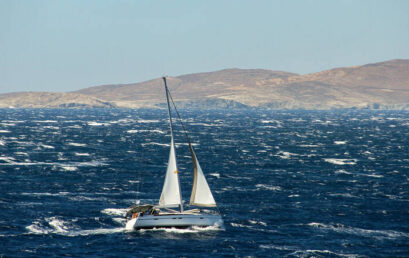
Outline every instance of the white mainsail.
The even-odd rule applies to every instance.
[[[216,207],[216,203],[214,199],[205,177],[196,156],[192,147],[190,146],[194,169],[194,180],[193,185],[190,202],[191,205],[211,207]]]
[[[165,206],[172,207],[181,205],[181,199],[179,182],[178,175],[177,165],[176,161],[174,141],[172,136],[171,142],[169,158],[165,179],[162,191],[159,202],[159,206]]]
[[[165,88],[167,101],[169,120],[170,131],[171,137],[170,151],[168,163],[167,170],[163,187],[159,203],[160,206],[166,206],[171,207],[180,206],[182,213],[183,211],[182,199],[179,182],[177,165],[176,158],[174,141],[173,130],[172,119],[169,102],[169,98],[168,94],[169,94],[166,83],[166,79],[167,78],[163,77]]]

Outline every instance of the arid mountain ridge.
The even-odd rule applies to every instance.
[[[281,109],[334,109],[338,108],[379,109],[409,109],[409,60],[399,59],[359,66],[338,68],[310,74],[302,75],[287,72],[258,69],[228,69],[212,72],[191,74],[174,77],[167,77],[168,85],[174,99],[181,108],[185,107],[206,109],[213,108],[258,108]],[[159,78],[139,83],[97,86],[67,93],[33,92],[24,92],[0,94],[0,107],[5,108],[11,107],[22,108],[78,108],[93,107],[110,108],[114,107],[123,108],[156,108],[164,106],[165,98],[162,79]]]

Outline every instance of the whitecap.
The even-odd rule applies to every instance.
[[[69,145],[79,147],[84,147],[87,145],[82,143],[69,142],[69,143],[66,144]]]
[[[217,178],[220,178],[220,174],[218,173],[210,173],[209,175],[213,176]]]
[[[54,126],[44,126],[42,127],[48,129],[52,129],[57,130],[61,128]]]
[[[139,118],[138,123],[157,123],[161,121],[157,120],[148,120],[140,119]]]
[[[296,198],[301,196],[297,194],[291,194],[293,195],[288,195],[289,198]]]
[[[332,164],[339,165],[355,165],[357,161],[356,159],[343,159],[329,158],[325,158],[324,161],[325,161]]]
[[[165,134],[165,132],[161,130],[155,129],[151,130],[128,130],[127,133],[152,133]]]
[[[100,126],[109,125],[106,123],[101,123],[94,121],[90,121],[86,123],[90,126]]]
[[[14,126],[17,124],[15,123],[7,123],[4,122],[0,123],[0,124],[7,127],[10,126]]]
[[[352,173],[342,169],[338,170],[336,170],[335,173],[338,174],[350,174],[348,175],[352,174]]]
[[[8,163],[15,163],[15,159],[12,157],[1,156],[0,158],[0,162],[2,160]]]
[[[125,232],[125,227],[115,228],[103,228],[83,230],[80,229],[71,223],[64,221],[60,218],[54,217],[46,218],[44,219],[47,224],[39,222],[39,220],[35,221],[30,225],[26,227],[30,235],[31,234],[54,234],[68,236],[72,237],[79,236],[93,235],[108,234],[112,234],[116,233]]]
[[[359,256],[355,254],[350,254],[336,253],[329,250],[318,250],[308,249],[306,250],[298,250],[294,252],[289,254],[289,256],[304,257],[317,257],[318,254],[318,257],[324,256],[328,256],[333,257],[331,256],[349,257],[354,258]]]
[[[185,229],[175,228],[162,228],[146,229],[142,229],[138,230],[138,232],[143,233],[153,231],[159,231],[169,233],[183,234],[190,233],[197,233],[207,231],[223,231],[224,229],[224,227],[217,225],[213,226],[203,227],[199,227],[193,226]]]
[[[126,208],[107,208],[103,210],[100,212],[108,215],[123,216],[126,214],[126,213],[128,209]]]
[[[85,230],[80,230],[68,232],[67,234],[64,235],[75,237],[76,236],[99,235],[114,234],[124,232],[127,230],[123,227],[118,227],[120,228],[104,228]]]
[[[11,131],[7,130],[0,130],[0,133],[11,133]]]
[[[249,220],[248,221],[249,223],[254,224],[258,224],[263,226],[267,226],[267,223],[263,222],[263,221]]]
[[[38,145],[43,148],[49,149],[53,149],[56,148],[50,145],[42,144]]]
[[[289,246],[278,246],[271,244],[265,245],[267,244],[265,244],[259,245],[260,248],[267,249],[285,250],[290,250],[292,251],[297,249],[297,247]]]
[[[79,153],[75,152],[75,154],[74,152],[75,156],[90,156],[90,154],[88,153]]]
[[[385,176],[377,174],[374,173],[370,174],[359,173],[356,175],[363,176],[364,176],[376,178],[382,178]]]
[[[334,144],[339,145],[344,145],[348,142],[346,141],[334,141]]]
[[[148,142],[150,143],[142,143],[141,145],[144,147],[148,145],[152,145],[163,146],[169,147],[171,145],[169,144],[165,144],[153,142]]]
[[[281,191],[281,187],[279,186],[274,186],[263,184],[258,184],[254,186],[258,187],[256,188],[259,189],[265,189],[273,191]]]
[[[35,120],[32,122],[41,123],[58,123],[58,121],[54,120]]]
[[[372,237],[378,239],[384,239],[409,238],[409,233],[407,233],[391,230],[381,230],[365,229],[353,227],[346,226],[342,224],[326,224],[314,222],[312,222],[306,225],[323,230],[327,230],[336,232],[357,235],[367,237]]]
[[[292,158],[290,157],[298,154],[296,154],[284,151],[279,151],[276,156],[277,156],[283,159],[287,159]]]
[[[76,171],[79,169],[77,167],[73,166],[61,166],[62,169],[66,171]]]
[[[30,156],[25,152],[16,152],[13,154],[20,156]]]

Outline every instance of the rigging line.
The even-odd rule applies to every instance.
[[[167,89],[169,96],[171,100],[173,106],[175,110],[178,117],[178,119],[181,125],[185,135],[186,139],[187,140],[190,147],[191,147],[191,142],[186,129],[183,122],[182,121],[181,117],[177,109],[172,96],[169,90],[170,89]]]
[[[176,107],[175,103],[171,94],[168,88],[166,87],[167,92],[169,96],[173,106],[178,117],[178,119],[181,125],[189,145],[190,150],[192,155],[193,164],[194,168],[196,168],[196,164],[194,159],[196,159],[196,155],[194,153],[193,148],[191,144],[190,139],[188,135],[187,131],[183,123],[180,115]],[[217,205],[215,206],[218,213],[218,214],[222,214],[221,213],[218,206]]]

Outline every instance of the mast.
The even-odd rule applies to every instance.
[[[189,145],[193,166],[193,185],[191,194],[190,203],[192,205],[208,207],[217,207],[217,206],[205,177],[198,160],[194,151],[186,129],[183,123],[179,113],[174,102],[171,93],[167,92],[169,96],[179,120],[185,134],[186,139]],[[168,104],[169,106],[169,101]]]
[[[169,93],[166,80],[166,77],[162,77],[164,84],[166,95],[168,109],[168,113],[170,125],[171,141],[171,148],[175,148],[174,145],[174,141],[173,128],[171,112],[170,108],[169,97]],[[183,208],[182,195],[181,189],[178,177],[178,174],[176,174],[177,179],[178,183],[180,199],[180,210],[181,214],[183,212]],[[176,169],[176,173],[178,173],[177,171]],[[177,165],[176,166],[177,168]]]

